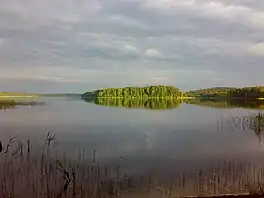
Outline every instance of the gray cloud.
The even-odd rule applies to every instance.
[[[156,83],[166,83],[175,85],[183,89],[221,85],[235,85],[242,86],[248,84],[261,83],[262,78],[259,74],[264,72],[263,62],[264,58],[264,3],[256,0],[217,0],[213,1],[209,0],[118,0],[113,1],[81,0],[76,1],[70,0],[50,0],[39,2],[33,0],[21,1],[16,0],[12,1],[4,0],[0,9],[0,80],[2,84],[1,89],[14,89],[14,84],[19,84],[18,90],[27,89],[47,92],[50,86],[44,87],[51,83],[59,84],[50,91],[60,91],[69,89],[69,91],[93,89],[101,87],[114,86],[137,85]]]

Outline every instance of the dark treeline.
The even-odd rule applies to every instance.
[[[159,85],[161,86],[155,86],[139,87],[135,87],[115,88],[107,88],[98,90],[91,92],[87,92],[82,95],[82,98],[88,98],[92,97],[92,98],[96,97],[97,98],[102,97],[123,98],[138,98],[151,97],[155,98],[161,97],[159,98],[172,97],[182,97],[183,95],[178,88],[170,86],[163,86]]]
[[[88,99],[84,99],[88,102],[92,102],[98,105],[109,106],[118,107],[133,108],[137,108],[156,109],[170,109],[179,107],[179,106],[182,102],[183,101],[175,98],[171,99],[155,98],[150,99],[150,98],[124,98],[86,98]]]
[[[197,90],[186,92],[187,97],[188,96],[197,97],[203,97],[201,98],[208,97],[223,97],[242,98],[263,98],[264,96],[264,87],[260,86],[256,87],[246,87],[242,88],[228,87],[219,87],[204,89]]]
[[[214,87],[212,88],[208,88],[204,89],[194,90],[186,92],[186,95],[193,97],[215,97],[220,96],[218,97],[228,96],[231,90],[235,90],[237,88],[233,87]]]
[[[230,91],[230,96],[232,97],[236,97],[253,98],[264,98],[264,87],[245,87],[243,88],[235,89]]]

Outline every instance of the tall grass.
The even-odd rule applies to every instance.
[[[165,173],[153,171],[139,176],[135,176],[124,173],[120,167],[112,168],[96,162],[95,151],[92,161],[81,154],[74,160],[61,155],[57,151],[57,142],[55,137],[49,132],[42,146],[38,148],[33,146],[30,140],[23,142],[14,137],[9,140],[9,142],[0,144],[0,197],[5,198],[18,198],[22,197],[33,198],[77,198],[140,197],[174,197],[190,195],[213,195],[231,193],[240,193],[263,194],[264,178],[264,168],[260,165],[255,165],[249,162],[243,161],[220,161],[202,170],[198,170],[193,173],[183,172]]]

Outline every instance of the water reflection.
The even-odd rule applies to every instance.
[[[90,98],[85,99],[86,102],[94,103],[98,105],[109,106],[117,107],[132,108],[137,108],[154,109],[158,109],[160,110],[165,109],[169,109],[178,108],[179,106],[183,101],[179,99],[174,98],[170,99],[158,98],[154,98],[150,99],[146,98],[132,98],[134,99],[126,98],[94,98],[96,99]]]
[[[264,109],[264,100],[250,99],[245,99],[247,100],[241,99],[227,99],[229,100],[223,99],[197,99],[193,100],[187,100],[186,103],[189,104],[198,105],[207,107],[220,108],[240,108],[257,109]]]
[[[264,114],[262,113],[258,113],[258,114],[251,117],[249,124],[249,128],[254,131],[257,136],[258,136],[261,142],[262,138],[262,137],[264,133]]]
[[[0,115],[0,131],[7,136],[18,133],[26,141],[28,136],[32,141],[32,147],[36,141],[38,150],[38,143],[43,144],[46,132],[50,131],[56,135],[58,141],[57,150],[50,153],[55,155],[65,153],[65,159],[72,161],[78,160],[80,156],[84,156],[97,168],[99,163],[107,164],[109,168],[122,166],[121,172],[129,175],[129,189],[145,189],[149,186],[156,188],[158,183],[176,193],[186,195],[205,194],[232,193],[248,192],[247,186],[251,183],[263,182],[263,166],[254,167],[253,161],[260,166],[259,160],[263,159],[263,150],[257,143],[258,141],[254,134],[261,137],[264,129],[257,124],[262,122],[263,115],[256,111],[248,116],[249,109],[234,109],[200,108],[205,102],[195,101],[197,106],[191,105],[182,105],[181,108],[169,111],[142,111],[132,110],[124,111],[114,108],[106,108],[88,104],[81,100],[55,99],[47,99],[48,105],[31,109],[25,108],[19,108],[14,111],[6,111]],[[119,107],[158,109],[177,108],[182,101],[155,100],[141,100],[103,99],[87,101],[100,105]],[[228,115],[229,123],[248,131],[244,132],[233,133],[228,129],[221,133],[215,132],[215,127],[220,115],[224,117]],[[29,168],[23,165],[29,164],[25,157],[24,164],[18,164],[22,171],[14,174],[16,178],[20,178],[22,184],[29,184],[24,179],[25,171],[32,170],[36,171],[39,166]],[[96,184],[92,179],[98,176],[82,173],[91,169],[78,169],[78,177]],[[223,101],[211,101],[207,107],[223,106],[227,108],[234,107],[231,102],[227,102]],[[62,184],[58,172],[50,174],[58,185]],[[247,107],[249,103],[240,100],[237,107]],[[83,167],[94,167],[89,164],[82,164],[86,160],[76,161]],[[72,164],[64,163],[68,169],[72,171]],[[36,177],[31,179],[37,183]],[[3,169],[4,174],[10,173]],[[234,163],[229,163],[229,160],[234,160]],[[214,161],[219,160],[219,165]],[[34,163],[34,158],[30,158]],[[19,190],[23,187],[15,189]]]
[[[171,109],[178,108],[182,103],[188,104],[197,105],[205,107],[220,108],[237,108],[256,109],[261,110],[259,109],[264,109],[264,100],[258,100],[246,99],[248,100],[240,99],[199,99],[185,100],[174,98],[167,99],[163,98],[107,98],[86,98],[85,101],[91,103],[93,103],[97,105],[117,107],[130,108],[134,108],[157,109]]]
[[[242,118],[242,122],[241,123],[242,129],[247,130],[255,131],[254,132],[255,134],[258,138],[260,143],[262,141],[264,132],[264,114],[260,112],[256,113],[258,114],[253,114],[249,116],[245,117]]]
[[[258,113],[252,113],[246,116],[232,117],[230,119],[230,117],[224,120],[220,120],[220,126],[217,127],[221,129],[221,131],[223,131],[232,128],[233,131],[253,131],[259,140],[259,142],[261,142],[264,136],[264,113],[260,112],[256,112]]]

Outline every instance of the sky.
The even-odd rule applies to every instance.
[[[178,87],[182,90],[219,86],[247,86],[264,84],[264,1],[258,0],[46,0],[42,1],[30,0],[2,0],[0,8],[0,91],[20,91],[45,93],[82,92],[107,87],[141,86],[153,84],[164,84]]]

